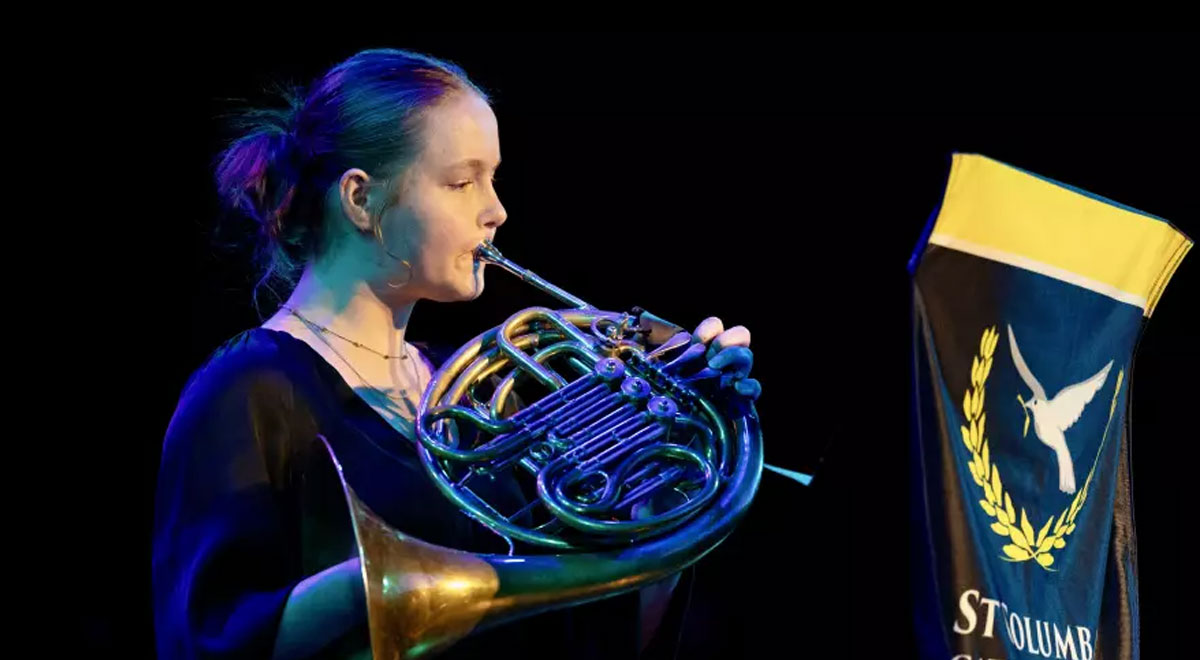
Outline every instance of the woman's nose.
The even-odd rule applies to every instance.
[[[498,228],[506,222],[508,213],[497,197],[495,201],[495,206],[489,213],[485,214],[484,226],[490,229],[494,229]]]

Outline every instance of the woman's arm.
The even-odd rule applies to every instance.
[[[359,558],[355,557],[300,581],[291,592],[282,615],[274,648],[273,659],[280,660],[309,657],[366,620],[366,606],[364,586]]]

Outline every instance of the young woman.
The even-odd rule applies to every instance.
[[[153,568],[157,642],[161,657],[351,657],[369,653],[363,585],[352,532],[346,527],[345,499],[316,472],[318,433],[335,446],[346,477],[360,497],[397,529],[428,542],[476,552],[504,551],[499,538],[455,509],[426,477],[413,446],[413,420],[420,395],[445,355],[405,340],[416,303],[474,300],[484,289],[484,267],[473,255],[481,241],[493,239],[508,218],[492,183],[501,159],[497,122],[487,95],[453,64],[411,51],[369,49],[333,67],[285,111],[258,113],[256,124],[222,154],[216,174],[219,193],[231,209],[255,221],[267,274],[294,286],[274,316],[226,341],[188,381],[166,435],[157,489]],[[655,638],[677,634],[661,625],[682,607],[678,576],[638,592],[531,618],[471,636],[451,648],[445,658],[500,652],[521,657],[636,657]],[[706,344],[710,367],[727,372],[721,384],[747,399],[758,398],[760,386],[747,377],[752,361],[746,327],[725,328],[714,316],[700,324],[690,341]],[[516,485],[498,478],[491,494],[501,501],[521,502]]]

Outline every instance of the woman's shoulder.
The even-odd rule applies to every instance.
[[[290,353],[281,332],[261,327],[255,327],[243,330],[223,340],[213,348],[189,377],[189,386],[197,381],[263,371],[271,371],[286,368],[295,358]]]
[[[227,393],[243,393],[249,389],[261,390],[265,386],[275,389],[295,390],[298,385],[311,387],[319,383],[320,375],[310,356],[303,351],[299,340],[283,332],[262,327],[255,327],[241,331],[219,343],[190,375],[181,391],[180,402],[220,400]]]

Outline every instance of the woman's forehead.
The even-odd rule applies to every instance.
[[[426,116],[424,157],[429,165],[440,168],[461,167],[479,167],[494,168],[500,162],[500,152],[497,121],[490,107],[475,95],[466,95],[435,108]]]

